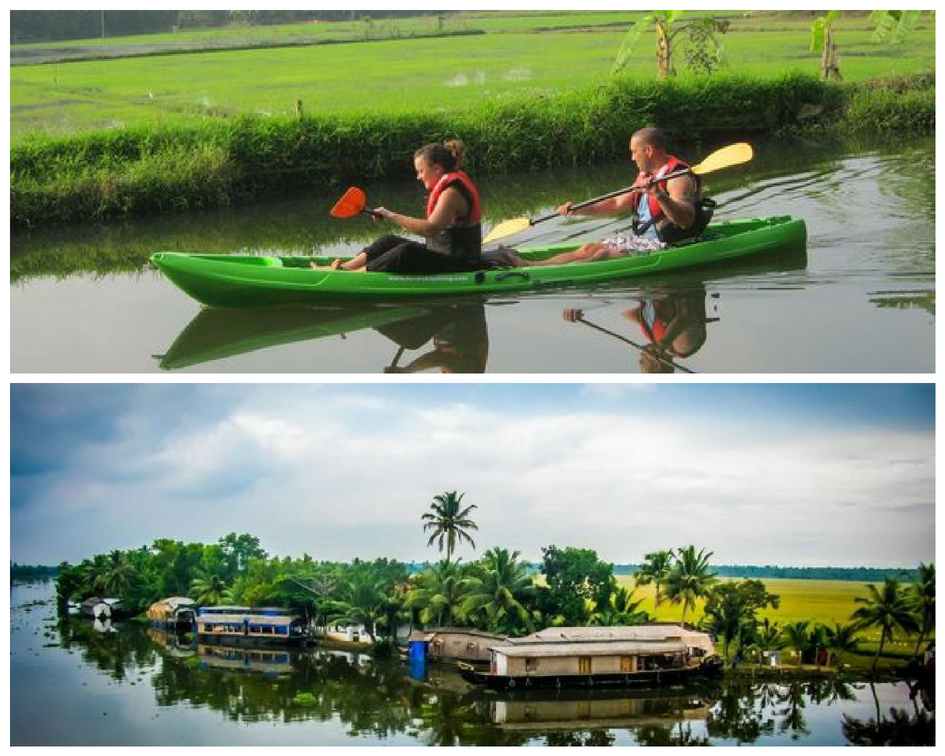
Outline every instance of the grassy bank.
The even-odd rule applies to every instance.
[[[667,127],[674,141],[692,143],[795,133],[874,133],[885,130],[931,133],[934,129],[934,76],[921,76],[860,85],[824,84],[813,77],[794,74],[775,79],[719,77],[658,82],[620,78],[600,87],[587,87],[558,94],[505,98],[455,112],[407,112],[281,116],[255,116],[100,131],[60,138],[35,136],[16,141],[11,149],[11,225],[19,227],[216,207],[276,193],[329,188],[382,179],[403,179],[412,176],[412,154],[418,145],[458,136],[469,146],[469,170],[478,175],[625,160],[627,136],[636,128],[653,123]]]

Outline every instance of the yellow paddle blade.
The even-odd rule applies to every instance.
[[[736,143],[720,149],[710,154],[707,158],[697,165],[692,167],[692,172],[699,175],[747,162],[753,158],[753,149],[749,143]]]
[[[483,243],[488,243],[514,234],[529,228],[532,224],[529,218],[522,217],[504,221],[493,228],[487,236],[483,239]]]
[[[363,190],[357,187],[350,187],[340,199],[336,203],[330,211],[331,216],[342,218],[350,218],[358,215],[364,210],[366,203],[366,196]]]

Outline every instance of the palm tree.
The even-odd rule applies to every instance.
[[[859,640],[856,634],[857,630],[857,626],[853,623],[847,624],[843,624],[836,622],[833,628],[826,627],[827,646],[834,655],[838,670],[842,668],[842,655],[847,652],[852,652],[857,651]]]
[[[388,598],[385,593],[385,582],[373,569],[351,569],[340,584],[338,591],[340,598],[334,602],[327,621],[334,623],[363,626],[372,643],[376,640],[375,625],[385,618],[385,605]]]
[[[920,563],[919,568],[919,580],[911,586],[911,596],[919,626],[919,634],[913,654],[918,657],[922,643],[934,627],[935,621],[935,565]]]
[[[662,602],[661,589],[665,585],[671,569],[674,555],[672,550],[667,551],[663,550],[645,554],[645,561],[637,572],[634,577],[636,585],[646,585],[653,583],[655,587],[655,605],[657,609]]]
[[[803,652],[809,645],[809,633],[808,629],[810,622],[805,620],[788,623],[784,626],[783,633],[784,638],[788,645],[795,650],[798,665],[802,664],[802,656]]]
[[[407,598],[407,607],[420,609],[419,619],[424,624],[432,622],[442,626],[445,620],[448,624],[460,624],[465,620],[461,605],[465,595],[464,570],[460,565],[443,560],[425,570],[416,578],[416,585]]]
[[[218,574],[199,571],[191,582],[190,590],[196,603],[200,605],[213,605],[220,604],[227,594],[229,587],[224,579]]]
[[[772,623],[770,619],[766,617],[759,625],[756,625],[751,646],[759,651],[762,661],[765,653],[782,648],[784,644],[784,640],[781,629],[777,622]]]
[[[879,627],[881,632],[879,646],[872,665],[872,672],[875,673],[876,667],[886,641],[892,638],[895,632],[899,630],[909,633],[919,631],[919,625],[913,613],[913,603],[908,594],[895,579],[887,578],[880,591],[873,585],[866,585],[870,595],[865,597],[859,596],[854,598],[855,602],[864,605],[854,611],[850,617],[857,621],[857,628],[863,628]]]
[[[446,546],[446,561],[449,562],[457,544],[465,540],[475,549],[475,544],[467,530],[478,530],[477,525],[468,516],[477,506],[473,504],[461,509],[463,494],[457,496],[455,491],[436,495],[430,506],[430,511],[423,514],[421,519],[425,521],[423,531],[433,530],[427,544],[431,545],[436,541],[440,553]]]
[[[809,640],[814,652],[814,660],[817,667],[820,668],[821,649],[826,649],[829,645],[829,641],[826,626],[819,623],[815,623],[810,632],[809,636]]]
[[[461,606],[462,611],[469,619],[480,618],[491,632],[511,633],[520,628],[532,631],[529,611],[521,601],[535,593],[534,584],[527,572],[527,565],[519,560],[520,553],[501,548],[494,548],[485,553],[482,562],[474,567],[472,576],[465,579],[463,587],[466,594]]]
[[[650,618],[647,612],[639,609],[644,600],[635,598],[633,590],[629,590],[621,585],[610,597],[608,604],[604,607],[599,607],[594,611],[590,613],[589,624],[601,626],[622,626],[642,624],[648,622]]]
[[[694,546],[690,545],[677,552],[675,561],[668,577],[666,595],[673,604],[683,603],[683,609],[681,623],[685,626],[685,618],[687,610],[694,607],[697,599],[706,596],[709,588],[716,582],[716,574],[709,572],[708,560],[712,553],[705,554],[703,549],[696,554]]]
[[[126,597],[136,578],[136,570],[127,553],[119,550],[113,550],[105,560],[104,571],[98,577],[98,582],[101,589],[107,596]]]

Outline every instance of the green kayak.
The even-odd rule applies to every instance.
[[[159,252],[151,256],[151,262],[182,290],[203,304],[224,307],[239,307],[290,303],[365,300],[389,301],[436,296],[534,290],[542,288],[589,284],[719,263],[740,258],[802,248],[807,243],[805,222],[786,216],[713,223],[697,242],[671,247],[644,255],[596,262],[451,273],[421,274],[361,273],[310,268],[312,260],[325,265],[330,259],[299,256],[211,255]],[[518,250],[525,259],[538,260],[578,247],[579,242]]]

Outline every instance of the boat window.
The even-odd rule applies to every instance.
[[[591,657],[587,656],[579,657],[579,673],[584,674],[591,674]]]
[[[525,668],[526,672],[535,671],[538,669],[538,659],[526,657],[525,660]]]
[[[629,656],[621,656],[620,659],[620,671],[625,673],[634,671],[633,664],[633,657]]]

